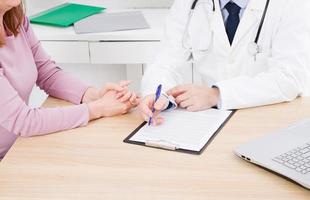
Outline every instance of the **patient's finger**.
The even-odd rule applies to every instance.
[[[124,90],[125,89],[120,86],[116,84],[112,83],[107,83],[100,91],[100,95],[103,96],[109,91],[112,90],[116,90],[114,91],[120,92]]]
[[[119,82],[119,86],[124,87],[128,87],[130,85],[131,81],[129,80],[124,80]]]
[[[134,106],[138,105],[139,101],[138,102],[138,97],[137,96],[134,92],[129,100],[130,103]]]
[[[133,92],[129,91],[125,94],[124,95],[120,100],[122,102],[124,102],[129,101],[130,97],[131,99],[132,93]]]

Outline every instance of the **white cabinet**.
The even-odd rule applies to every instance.
[[[159,41],[155,42],[134,42],[91,42],[89,46],[90,48],[90,55],[92,64],[132,64],[136,64],[151,63],[154,59],[159,50],[160,43]]]
[[[94,42],[77,42],[69,41],[65,42],[55,41],[42,41],[42,45],[46,51],[52,58],[54,60],[59,63],[66,63],[109,64],[136,64],[151,63],[154,59],[159,50],[160,42]]]
[[[68,41],[70,42],[54,41],[44,41],[43,40],[42,45],[48,54],[52,57],[52,59],[59,63],[90,63],[89,48],[88,42],[76,42]]]

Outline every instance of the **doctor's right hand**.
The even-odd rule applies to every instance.
[[[143,98],[145,99],[141,100],[139,106],[138,105],[138,110],[141,116],[144,120],[148,122],[150,117],[152,117],[152,125],[154,126],[162,124],[164,121],[164,119],[158,114],[162,111],[166,109],[169,103],[169,99],[164,96],[162,94],[155,104],[155,94],[151,95],[149,95]],[[152,111],[154,107],[155,111],[154,114]]]

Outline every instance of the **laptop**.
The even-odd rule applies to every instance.
[[[310,118],[294,124],[273,134],[260,138],[239,146],[235,150],[236,155],[245,160],[277,173],[299,184],[308,189],[310,189]]]

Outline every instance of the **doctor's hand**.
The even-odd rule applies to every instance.
[[[155,99],[155,93],[154,95],[150,95],[146,96],[143,100],[142,99],[138,107],[138,110],[141,116],[144,120],[148,122],[150,117],[152,117],[152,125],[154,126],[162,124],[164,120],[159,114],[162,111],[167,108],[168,104],[169,104],[169,100],[165,97],[161,95],[159,99],[157,100],[155,104],[154,105]],[[153,114],[152,110],[154,106],[155,111]]]
[[[139,102],[139,98],[134,94],[128,100],[123,102],[119,99],[118,98],[118,92],[116,91],[110,90],[106,92],[105,93],[104,95],[97,100],[88,103],[90,121],[91,120],[97,119],[103,117],[108,117],[125,114],[132,108],[136,107],[137,106]]]
[[[168,91],[167,94],[173,96],[175,99],[178,106],[192,112],[205,110],[211,108],[215,106],[219,103],[220,96],[220,92],[218,88],[211,88],[207,86],[203,86],[191,84],[187,84],[189,85],[181,85],[173,88]]]

